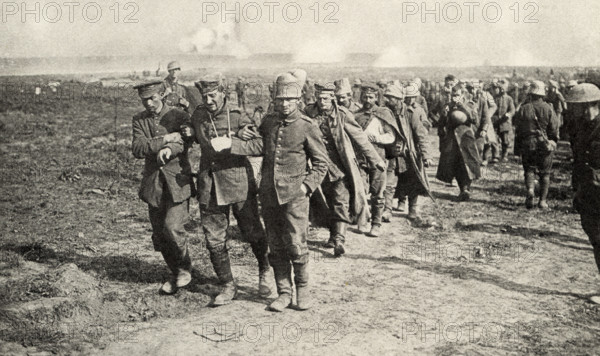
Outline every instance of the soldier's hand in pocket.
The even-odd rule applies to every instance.
[[[172,143],[178,143],[183,144],[183,140],[180,133],[178,132],[173,132],[168,134],[163,137],[163,144]]]
[[[172,152],[170,148],[166,147],[166,148],[161,149],[158,154],[158,161],[161,165],[165,165],[171,158]]]

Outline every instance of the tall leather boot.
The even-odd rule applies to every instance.
[[[526,172],[525,175],[525,183],[527,191],[526,200],[525,204],[527,209],[531,209],[534,207],[535,187],[535,173],[533,172]]]
[[[409,212],[407,218],[411,220],[412,220],[416,219],[420,217],[420,208],[418,200],[418,195],[413,195],[415,196],[409,196],[408,202],[409,204]]]
[[[309,280],[308,271],[308,263],[293,263],[294,275],[294,280],[296,287],[296,308],[299,310],[308,310],[312,306],[312,302],[308,285]]]
[[[222,285],[222,290],[215,298],[212,306],[222,306],[231,303],[237,291],[237,287],[234,282],[230,264],[229,256],[227,250],[220,251],[211,251],[210,256],[213,267]]]
[[[334,237],[334,255],[337,257],[343,255],[345,252],[345,247],[344,247],[346,232],[348,224],[345,222],[339,221],[334,222],[336,233]]]
[[[291,304],[292,298],[292,287],[291,264],[288,260],[278,260],[274,261],[271,257],[271,262],[273,269],[277,288],[278,296],[269,306],[270,310],[278,312],[281,312]]]
[[[325,243],[324,247],[329,248],[334,248],[335,246],[335,237],[338,233],[337,228],[338,230],[337,221],[331,221],[330,224],[330,232],[328,241]]]
[[[550,183],[550,176],[547,174],[545,174],[540,176],[540,201],[539,199],[538,207],[542,209],[548,209],[549,207],[547,203],[547,197],[549,189]]]
[[[268,254],[268,249],[266,241],[260,241],[251,244],[252,250],[258,262],[259,270],[259,282],[258,289],[260,297],[267,297],[271,294],[271,290],[268,286],[267,280],[270,268],[267,252]]]

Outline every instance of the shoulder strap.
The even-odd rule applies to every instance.
[[[535,112],[535,109],[533,105],[531,105],[531,109],[533,116],[534,119],[543,138],[547,140],[548,140],[548,138],[544,129],[542,128],[540,123]]]

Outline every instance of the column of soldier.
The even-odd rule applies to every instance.
[[[558,140],[559,119],[555,107],[545,101],[549,96],[544,82],[534,80],[516,105],[507,92],[507,82],[500,80],[493,83],[490,91],[484,90],[481,80],[458,82],[452,75],[446,77],[441,97],[428,111],[426,99],[421,95],[422,82],[418,77],[404,85],[397,81],[379,85],[355,81],[354,87],[346,77],[329,84],[307,85],[306,71],[296,70],[278,75],[272,89],[272,106],[259,123],[250,119],[246,112],[230,103],[222,77],[217,74],[194,83],[203,98],[203,105],[191,109],[184,88],[176,82],[180,66],[172,61],[167,79],[135,86],[146,110],[133,117],[133,155],[146,161],[139,196],[148,205],[154,249],[162,254],[172,276],[160,289],[160,293],[173,294],[190,283],[192,266],[183,225],[188,217],[188,201],[193,194],[197,197],[201,213],[201,224],[212,264],[222,286],[212,305],[218,306],[230,303],[237,291],[230,264],[228,226],[231,209],[245,238],[249,242],[258,263],[258,293],[265,298],[272,294],[267,282],[272,266],[278,297],[268,305],[273,312],[293,306],[297,310],[307,310],[312,305],[307,265],[309,216],[328,227],[331,235],[325,245],[338,257],[344,254],[348,225],[357,224],[359,232],[375,237],[381,235],[381,222],[389,222],[395,197],[401,210],[408,200],[408,219],[420,219],[419,196],[431,196],[425,168],[433,164],[427,143],[430,120],[437,128],[440,139],[440,157],[436,178],[447,183],[457,180],[460,189],[459,200],[469,200],[471,182],[479,177],[491,151],[491,164],[508,160],[513,127],[515,131],[515,153],[521,156],[527,190],[526,207],[534,208],[535,174],[539,175],[540,189],[539,208],[545,208],[553,156]],[[570,82],[566,120],[575,160],[573,180],[576,205],[600,269],[600,128],[599,112],[600,90],[592,84]],[[200,146],[201,154],[196,187],[186,154],[194,142]],[[249,161],[262,156],[260,172]],[[238,101],[245,97],[239,80]],[[304,103],[302,98],[314,95],[314,102]],[[292,304],[293,287],[297,301]]]

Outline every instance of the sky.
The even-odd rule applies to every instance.
[[[169,1],[72,1],[69,7],[66,1],[30,1],[0,2],[0,57],[27,57],[128,55],[137,56],[196,52],[212,54],[228,54],[243,57],[256,53],[292,53],[298,62],[342,62],[347,53],[365,52],[379,54],[376,66],[462,65],[467,66],[488,63],[496,65],[569,66],[587,66],[600,65],[600,2],[576,0],[517,1],[513,0],[479,1],[470,0],[448,1],[386,1],[330,0],[288,1],[263,0],[235,2],[175,0]],[[235,14],[224,15],[228,8],[239,15],[237,29]]]

